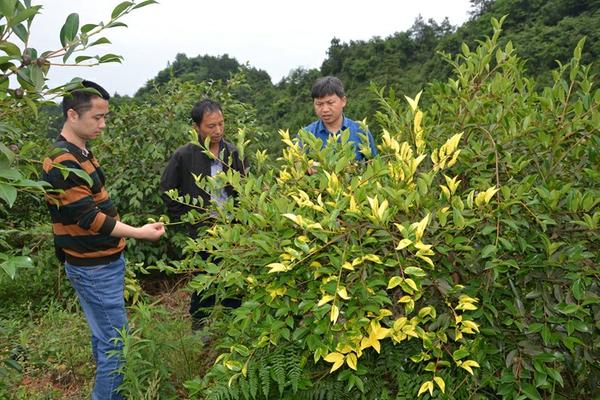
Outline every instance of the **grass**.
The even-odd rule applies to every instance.
[[[13,281],[4,276],[0,278],[0,399],[28,400],[75,399],[89,399],[95,368],[90,345],[90,332],[79,306],[75,295],[59,269],[50,269],[43,271],[37,270],[24,271]],[[166,286],[151,296],[146,294],[142,295],[142,301],[128,309],[130,325],[129,334],[123,337],[126,353],[124,392],[132,399],[174,399],[187,397],[183,383],[193,378],[210,365],[212,356],[208,355],[201,336],[191,334],[187,309],[189,305],[189,294],[178,284],[171,287]],[[4,360],[12,360],[17,362],[22,370],[18,371],[2,366]]]

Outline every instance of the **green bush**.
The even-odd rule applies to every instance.
[[[352,148],[332,141],[324,150],[312,136],[301,133],[304,149],[284,131],[282,165],[276,172],[259,162],[249,177],[243,178],[232,171],[201,183],[209,186],[226,179],[240,194],[219,211],[218,222],[205,228],[205,234],[188,246],[191,251],[212,253],[208,262],[192,256],[182,264],[206,271],[193,280],[190,287],[222,297],[242,296],[245,302],[225,322],[219,347],[224,351],[207,375],[189,384],[202,398],[415,398],[418,394],[440,398],[592,398],[598,395],[599,323],[600,203],[600,111],[600,91],[593,92],[588,67],[579,65],[583,39],[569,64],[556,69],[554,86],[535,92],[533,80],[523,76],[523,64],[509,42],[503,49],[497,46],[502,21],[493,20],[494,34],[472,51],[465,46],[455,60],[445,55],[455,74],[447,83],[433,83],[423,95],[429,106],[418,109],[419,95],[406,106],[392,93],[377,92],[382,110],[376,115],[383,130],[379,156],[364,164],[354,164]],[[314,160],[320,163],[317,175],[304,174]]]

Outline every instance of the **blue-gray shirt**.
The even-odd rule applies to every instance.
[[[365,134],[358,123],[344,116],[342,126],[340,131],[349,130],[350,135],[348,140],[354,144],[356,160],[362,160],[366,157],[360,151],[359,144],[363,141],[359,135],[360,134]],[[310,133],[321,139],[323,143],[323,147],[325,147],[328,139],[331,134],[327,129],[324,123],[320,119],[303,128]],[[372,156],[376,156],[377,152],[374,139],[371,133],[367,130],[367,135]]]

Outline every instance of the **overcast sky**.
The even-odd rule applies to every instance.
[[[115,28],[105,31],[112,44],[92,48],[87,54],[93,55],[111,52],[126,57],[122,64],[107,64],[91,68],[59,67],[51,69],[49,85],[54,86],[65,83],[75,76],[96,81],[101,84],[111,93],[131,95],[153,77],[180,53],[184,53],[189,57],[206,54],[216,56],[227,54],[242,63],[247,62],[252,66],[267,71],[275,83],[297,67],[318,68],[325,58],[331,39],[336,37],[345,42],[352,40],[367,40],[375,36],[385,37],[409,29],[419,14],[426,20],[430,18],[440,22],[447,16],[453,25],[459,25],[468,19],[470,0],[366,0],[308,0],[292,2],[280,0],[224,0],[212,1],[190,0],[161,0],[159,4],[151,5],[134,11],[123,19],[129,28]],[[121,0],[33,0],[32,4],[39,4],[44,7],[33,23],[30,45],[40,51],[60,48],[59,32],[67,16],[74,12],[80,15],[80,25],[109,20],[111,11]]]

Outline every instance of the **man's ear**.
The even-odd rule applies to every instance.
[[[348,97],[344,96],[341,98],[343,105],[342,107],[345,107],[347,103],[347,98]]]
[[[79,116],[78,112],[71,108],[67,110],[67,120],[75,120],[79,118]]]

